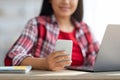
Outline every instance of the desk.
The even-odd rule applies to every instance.
[[[44,71],[36,70],[32,70],[31,72],[24,74],[0,74],[0,80],[77,80],[75,79],[80,80],[120,80],[120,72],[88,72],[76,71],[70,70],[54,71]]]

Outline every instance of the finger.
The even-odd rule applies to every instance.
[[[64,67],[70,65],[72,61],[62,61],[57,63],[54,65],[57,67]]]
[[[57,57],[61,55],[65,55],[67,53],[64,51],[57,51],[53,53],[51,53],[51,58],[53,58]]]
[[[62,55],[64,56],[60,56],[53,59],[53,61],[57,63],[58,62],[67,60],[70,61],[71,59],[71,57],[67,55]]]

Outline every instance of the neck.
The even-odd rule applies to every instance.
[[[66,26],[67,27],[72,26],[71,19],[70,17],[58,17],[56,16],[57,21],[59,26],[61,27],[65,27]]]
[[[65,32],[72,32],[74,28],[72,22],[71,23],[71,18],[69,17],[58,17],[56,16],[57,21],[60,29],[61,30]]]

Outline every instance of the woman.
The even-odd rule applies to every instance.
[[[42,10],[40,14],[40,16],[34,18],[30,20],[29,20],[24,30],[19,38],[13,46],[9,51],[5,59],[5,65],[30,65],[34,68],[32,69],[49,70],[59,70],[64,69],[65,65],[70,65],[70,64],[75,66],[80,65],[93,65],[95,60],[96,54],[98,50],[98,44],[94,41],[90,32],[87,25],[83,22],[82,23],[83,9],[83,4],[82,0],[42,0],[44,1],[43,3]],[[63,39],[72,40],[73,42],[72,57],[72,61],[71,61],[69,56],[65,55],[67,53],[64,51],[56,51],[55,53],[55,44],[58,39]],[[65,61],[60,61],[64,59],[68,59]],[[64,56],[58,56],[62,54]]]

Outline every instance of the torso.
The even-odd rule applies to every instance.
[[[81,50],[77,41],[75,37],[75,30],[74,28],[72,32],[64,32],[60,30],[60,32],[58,38],[59,39],[61,39],[72,40],[73,42],[72,57],[72,64],[70,64],[75,66],[78,65],[82,65],[84,60]]]

